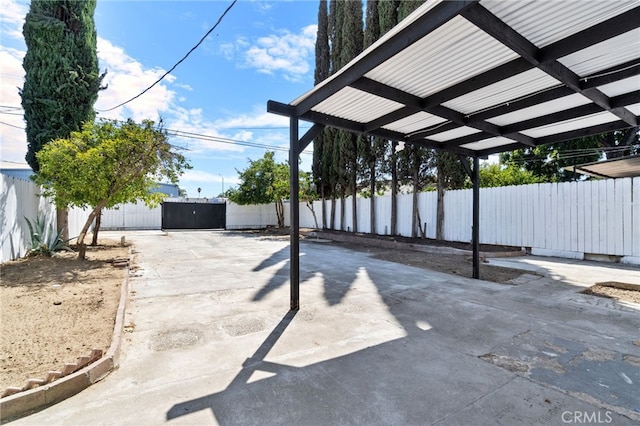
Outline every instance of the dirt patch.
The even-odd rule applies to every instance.
[[[87,260],[77,261],[74,253],[64,253],[59,257],[41,257],[27,258],[1,264],[2,274],[0,284],[0,394],[9,386],[22,387],[29,378],[45,378],[48,371],[61,371],[65,363],[75,362],[78,356],[88,355],[93,348],[102,349],[105,354],[111,343],[116,312],[120,297],[120,288],[127,269],[113,266],[112,260],[129,257],[129,247],[121,247],[119,241],[100,240],[97,246],[87,248]]]
[[[610,282],[605,282],[601,283],[598,283],[583,291],[582,293],[596,296],[603,297],[640,304],[640,285],[626,283]]]

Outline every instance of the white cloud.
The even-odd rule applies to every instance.
[[[264,107],[261,106],[256,108],[252,114],[243,114],[229,119],[216,121],[216,127],[223,129],[244,128],[280,127],[289,127],[289,119],[286,117],[269,113],[263,111]]]
[[[164,74],[165,70],[158,68],[145,68],[140,62],[129,56],[122,48],[98,36],[97,44],[98,56],[101,70],[107,69],[107,74],[103,82],[107,84],[108,88],[100,92],[95,107],[100,113],[100,117],[123,120],[130,117],[137,121],[148,119],[158,120],[158,116],[164,116],[172,109],[174,100],[177,99],[176,91],[169,88],[168,84],[173,83],[176,79],[173,75],[169,75],[142,96],[113,111],[104,111],[132,98],[148,87]]]
[[[16,39],[22,39],[22,28],[24,23],[24,19],[28,11],[28,5],[26,2],[10,1],[3,1],[2,6],[0,9],[0,29],[5,37]]]
[[[258,38],[253,44],[244,48],[244,40],[237,40],[235,50],[244,49],[244,61],[243,66],[254,68],[261,73],[270,74],[281,73],[286,80],[299,81],[311,71],[311,62],[315,49],[315,40],[317,29],[317,25],[309,25],[301,30],[299,34],[294,34],[286,30],[282,30],[275,34]],[[228,45],[224,52],[229,53]]]
[[[183,182],[203,182],[207,183],[216,182],[222,183],[223,179],[224,179],[225,184],[238,184],[239,180],[237,176],[230,177],[198,170],[188,170],[181,176],[180,181]]]
[[[18,88],[23,87],[24,72],[22,65],[22,59],[25,52],[15,49],[0,46],[0,73],[2,77],[0,80],[0,103],[5,107],[0,110],[0,121],[7,124],[0,124],[0,137],[1,151],[0,155],[3,161],[11,161],[24,162],[27,149],[26,135],[24,129],[25,125],[22,114],[22,109],[15,109],[21,107],[21,99],[19,95]],[[6,108],[7,105],[12,108]]]
[[[264,112],[263,104],[251,112],[217,120],[208,119],[201,108],[186,108],[180,104],[186,102],[192,87],[170,74],[141,97],[111,112],[104,111],[138,94],[166,72],[162,68],[146,66],[131,56],[121,47],[104,38],[98,37],[98,55],[101,71],[108,70],[104,82],[108,85],[108,89],[101,91],[95,107],[101,117],[122,120],[130,117],[135,120],[164,118],[167,128],[209,136],[208,140],[189,138],[174,138],[174,143],[189,148],[188,156],[211,157],[217,153],[236,156],[245,152],[246,147],[230,143],[229,139],[278,146],[288,143],[286,135],[276,129],[255,131],[251,128],[288,127],[288,118]],[[24,77],[22,62],[26,49],[21,31],[28,5],[20,1],[4,2],[0,12],[2,23],[2,44],[0,48],[0,93],[2,105],[20,107],[21,100],[17,89],[23,85]],[[314,49],[315,26],[309,26],[297,35],[286,32],[259,39],[252,47],[265,50],[261,56],[264,69],[284,73],[290,79],[310,68],[306,60]],[[22,115],[5,114],[22,110],[0,109],[0,121],[10,125],[0,124],[1,158],[5,160],[23,162],[27,146]],[[243,53],[253,49],[248,40],[240,39],[231,48]],[[233,178],[229,178],[229,183],[233,183]]]

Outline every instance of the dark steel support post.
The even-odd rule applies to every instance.
[[[473,260],[473,278],[478,279],[480,278],[480,267],[479,244],[479,209],[480,211],[479,202],[479,159],[476,155],[473,159],[472,181],[473,185],[473,209],[472,238]]]
[[[293,312],[299,310],[299,212],[299,168],[298,159],[299,155],[298,148],[298,136],[299,130],[297,117],[290,117],[290,149],[289,154],[290,176],[290,218],[291,222],[290,227],[290,308]]]

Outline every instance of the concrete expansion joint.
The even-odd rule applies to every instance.
[[[117,310],[111,344],[105,355],[102,354],[102,350],[93,349],[90,355],[79,357],[76,363],[67,363],[59,376],[56,372],[50,372],[46,379],[40,380],[31,379],[27,384],[27,389],[17,388],[21,391],[0,398],[0,423],[4,423],[36,412],[67,399],[106,377],[110,372],[118,368],[124,328],[124,319],[129,291],[130,264],[118,266],[126,270],[121,286],[120,298]],[[131,247],[128,254],[132,256]]]
[[[433,425],[442,424],[446,424],[446,419],[457,416],[460,413],[466,410],[470,407],[474,405],[478,402],[486,398],[491,396],[502,389],[504,387],[510,384],[519,377],[523,377],[515,374],[503,383],[478,397],[454,412],[450,413],[434,422]]]

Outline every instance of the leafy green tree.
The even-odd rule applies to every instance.
[[[46,144],[55,139],[66,138],[74,131],[79,131],[84,123],[93,121],[95,117],[93,106],[98,96],[104,74],[99,75],[96,48],[96,34],[93,16],[97,0],[76,1],[70,0],[32,0],[25,21],[23,29],[27,50],[23,63],[25,74],[24,86],[20,91],[26,124],[28,148],[26,159],[28,163],[36,173],[39,169],[37,154]]]
[[[241,182],[238,187],[228,190],[225,195],[233,202],[240,205],[263,204],[274,203],[279,227],[284,227],[284,201],[290,197],[290,168],[288,163],[279,163],[275,161],[274,152],[267,151],[262,158],[255,160],[249,160],[249,166],[242,171],[237,171]],[[308,172],[300,171],[299,176],[299,199],[304,200],[312,211],[315,220],[315,213],[312,202],[317,198],[311,176]]]
[[[495,187],[521,185],[540,183],[543,181],[541,177],[536,177],[533,173],[527,170],[510,165],[504,165],[483,163],[479,168],[480,187]],[[465,183],[465,187],[471,188],[471,183],[468,178]]]
[[[84,258],[85,248],[84,240],[91,224],[104,208],[109,208],[119,204],[141,200],[150,206],[158,205],[164,195],[150,192],[163,179],[175,184],[184,170],[191,167],[183,156],[170,145],[166,131],[159,125],[147,120],[139,124],[131,120],[121,123],[109,120],[103,120],[97,123],[87,122],[80,132],[72,132],[68,138],[55,139],[44,146],[36,155],[41,169],[34,175],[34,181],[44,187],[44,194],[53,197],[57,206],[68,207],[88,207],[92,209],[77,239],[80,260]]]

